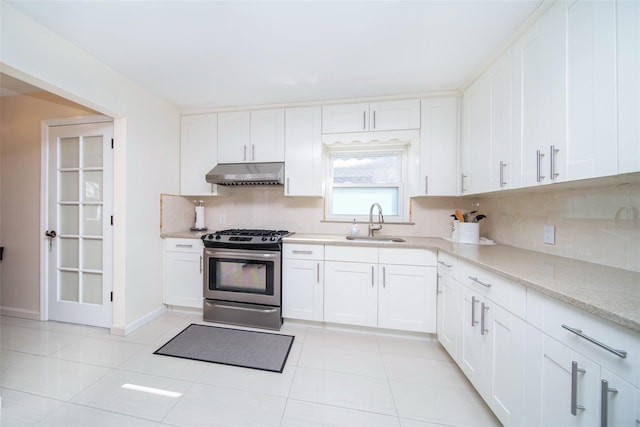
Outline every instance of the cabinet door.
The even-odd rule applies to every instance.
[[[511,52],[507,51],[488,72],[491,86],[490,129],[491,140],[490,145],[490,181],[489,185],[491,190],[497,190],[510,188],[512,184],[511,179],[511,99]]]
[[[490,139],[491,83],[489,75],[485,74],[466,90],[463,97],[464,113],[464,131],[461,150],[462,154],[462,171],[461,194],[470,194],[488,191],[490,187],[490,172],[491,152]]]
[[[207,115],[187,116],[181,118],[181,175],[180,187],[181,195],[217,195],[217,186],[207,183],[205,179],[207,172],[217,164],[217,114],[208,114]]]
[[[286,118],[285,123],[285,196],[323,196],[323,190],[321,123],[322,118],[320,107],[286,109],[285,114]]]
[[[545,336],[541,377],[542,412],[540,425],[552,427],[586,426],[597,425],[600,413],[599,390],[600,367],[552,338]]]
[[[601,426],[638,426],[636,402],[638,390],[628,383],[619,377],[602,368],[600,383],[600,404]]]
[[[438,277],[437,325],[437,333],[439,341],[455,361],[459,362],[458,353],[458,345],[461,329],[461,323],[459,303],[460,299],[459,292],[461,285],[455,281],[452,277],[441,273]]]
[[[532,186],[566,180],[566,85],[565,72],[566,50],[565,45],[566,37],[565,6],[562,2],[553,5],[516,44],[512,53],[514,57],[514,81],[519,81],[519,113],[516,118],[521,121],[517,125],[521,135],[514,134],[516,143],[520,142],[520,169],[523,186]],[[555,170],[550,170],[552,163]]]
[[[266,110],[251,111],[250,116],[250,138],[251,142],[250,147],[247,151],[247,161],[252,162],[284,162],[285,128],[285,116],[284,109],[270,109]]]
[[[354,325],[377,327],[377,264],[325,261],[325,296],[324,321],[329,322],[342,323]]]
[[[251,119],[250,112],[246,111],[242,112],[218,113],[218,163],[236,163],[249,162],[251,154],[251,142],[250,138],[251,128]]]
[[[586,0],[567,2],[567,85],[568,139],[567,162],[567,179],[576,180],[617,174],[618,148],[616,129],[616,29],[615,2],[597,2]]]
[[[421,103],[421,115],[419,180],[412,195],[457,196],[458,146],[458,103],[457,98],[434,98],[432,99],[423,99]]]
[[[203,304],[203,293],[202,254],[185,252],[165,252],[165,294],[164,303],[170,305],[198,308],[202,308]]]
[[[371,103],[369,106],[370,115],[369,120],[369,130],[374,131],[396,130],[409,129],[420,129],[420,100],[416,99],[414,100],[386,101],[386,102]]]
[[[379,271],[378,302],[378,327],[411,331],[436,333],[436,276],[435,267],[399,265],[379,265]]]
[[[483,336],[480,331],[481,302],[478,296],[465,287],[462,288],[462,323],[461,342],[459,358],[460,362],[459,365],[466,376],[475,387],[480,391],[481,386],[482,364],[482,352]]]
[[[490,322],[485,331],[485,335],[492,335],[491,341],[492,345],[487,345],[483,348],[484,372],[486,376],[484,384],[484,397],[489,406],[504,426],[523,425],[524,381],[526,346],[526,325],[524,321],[501,307],[494,304],[490,307],[493,315],[484,315]]]
[[[283,259],[282,305],[283,317],[295,319],[319,321],[323,321],[323,287],[324,265],[323,261],[315,260]]]
[[[322,107],[322,133],[360,132],[369,130],[369,104],[365,103],[361,104],[349,104],[328,106]]]
[[[618,173],[628,173],[640,171],[640,121],[640,115],[640,2],[629,0],[616,1],[617,43],[617,100],[618,122]]]

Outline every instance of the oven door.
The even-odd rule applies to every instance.
[[[208,299],[249,303],[276,306],[280,306],[281,298],[281,251],[276,251],[204,248],[204,298]]]

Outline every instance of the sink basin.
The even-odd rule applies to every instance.
[[[387,236],[375,236],[371,237],[367,236],[359,236],[349,235],[345,237],[347,240],[358,241],[382,242],[384,243],[395,242],[405,242],[405,240],[401,238],[397,237]]]

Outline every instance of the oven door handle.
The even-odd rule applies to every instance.
[[[269,309],[258,309],[254,307],[249,308],[247,307],[235,306],[219,304],[218,302],[217,307],[228,309],[238,310],[243,311],[248,311],[255,312],[257,311],[265,313],[272,313],[278,311],[279,307],[277,307]]]
[[[275,252],[271,253],[261,252],[257,250],[253,251],[241,251],[236,252],[228,251],[212,251],[208,250],[206,254],[210,258],[229,258],[240,259],[253,260],[274,259],[278,257],[279,253]]]

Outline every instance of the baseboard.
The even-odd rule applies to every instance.
[[[126,336],[150,322],[156,318],[164,314],[167,310],[166,306],[162,305],[162,306],[150,312],[136,320],[130,323],[124,327],[114,327],[110,328],[111,335]]]
[[[14,317],[22,318],[40,321],[40,315],[39,311],[13,308],[4,306],[0,306],[0,315]]]

